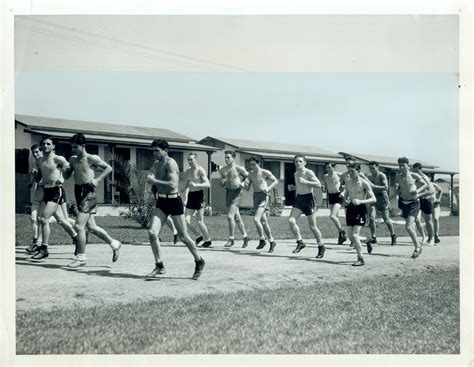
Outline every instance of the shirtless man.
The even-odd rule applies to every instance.
[[[428,234],[428,238],[427,243],[430,246],[434,246],[434,236],[433,219],[432,221],[433,213],[433,205],[436,198],[436,191],[434,186],[430,179],[427,175],[422,172],[422,163],[414,163],[412,171],[421,176],[428,185],[428,189],[423,192],[419,195],[420,205],[420,211],[423,215],[423,216]],[[416,223],[417,227],[423,229],[420,218],[419,214],[416,219]],[[424,236],[423,230],[422,235]]]
[[[260,238],[257,249],[262,249],[266,246],[265,233],[270,243],[269,253],[273,252],[276,245],[269,226],[266,213],[269,201],[269,193],[278,183],[278,181],[274,175],[268,170],[261,168],[259,160],[255,157],[249,157],[250,172],[245,184],[245,189],[249,190],[252,185],[254,191],[253,196],[253,202],[255,211],[254,222]],[[268,180],[271,184],[266,184]]]
[[[351,265],[356,266],[361,266],[366,265],[362,256],[361,244],[359,236],[361,227],[365,225],[366,221],[367,204],[375,203],[376,199],[370,185],[365,180],[361,180],[359,175],[360,171],[360,164],[356,163],[349,164],[349,180],[346,181],[346,185],[344,193],[344,200],[346,204],[346,221],[348,234],[355,247],[357,254],[357,261]],[[372,248],[368,246],[369,255],[372,251]]]
[[[55,144],[51,136],[42,137],[40,144],[42,148],[42,155],[36,159],[36,169],[41,174],[43,186],[43,197],[40,212],[40,221],[42,232],[43,244],[39,246],[38,251],[32,257],[32,259],[39,260],[49,256],[48,247],[50,235],[50,218],[54,215],[59,224],[66,230],[76,244],[78,239],[78,235],[69,221],[61,215],[60,207],[65,201],[65,193],[62,184],[64,180],[62,174],[70,167],[67,161],[64,157],[54,154]]]
[[[185,183],[184,190],[188,189],[188,193],[186,202],[185,215],[186,222],[188,227],[197,237],[195,241],[196,246],[198,246],[200,242],[204,240],[202,247],[209,248],[212,244],[207,228],[204,222],[204,189],[210,187],[210,182],[203,167],[199,166],[197,162],[197,153],[190,153],[187,158],[190,168],[185,171],[184,176]],[[194,214],[195,213],[197,223],[199,230],[191,225],[191,219]]]
[[[112,167],[97,155],[87,153],[86,148],[86,138],[81,132],[71,137],[70,142],[73,154],[70,159],[70,166],[65,175],[68,179],[73,173],[75,184],[75,197],[78,210],[75,225],[78,235],[76,257],[68,266],[70,268],[77,268],[86,264],[86,258],[85,254],[86,244],[86,235],[85,231],[86,225],[89,232],[97,236],[108,243],[112,249],[113,254],[112,261],[115,262],[118,260],[121,243],[117,240],[113,239],[105,230],[97,225],[92,214],[95,213],[97,204],[95,189],[99,183],[101,181],[112,172]],[[102,171],[95,177],[95,170]]]
[[[35,160],[35,164],[31,171],[31,180],[28,186],[30,187],[34,187],[34,191],[31,212],[31,219],[33,230],[33,242],[26,250],[27,253],[32,254],[37,253],[42,242],[42,226],[39,220],[40,214],[44,208],[44,204],[43,200],[44,196],[43,183],[41,173],[35,165],[39,158],[43,157],[39,144],[34,144],[31,148],[32,155]],[[64,200],[53,215],[60,226],[64,228],[67,233],[72,237],[74,244],[77,239],[77,234],[73,227],[74,221],[68,217],[66,200],[64,194]]]
[[[347,239],[345,235],[345,232],[339,220],[338,215],[339,210],[343,203],[343,198],[341,192],[341,186],[340,177],[342,174],[334,170],[335,163],[327,162],[325,168],[327,173],[323,177],[323,181],[325,185],[327,194],[328,202],[330,210],[330,218],[336,227],[339,233],[338,238],[338,244],[343,244]]]
[[[297,240],[297,246],[293,252],[294,253],[298,253],[306,246],[302,239],[299,228],[296,223],[296,222],[304,213],[308,219],[309,226],[315,237],[318,245],[318,253],[316,258],[323,258],[325,251],[325,247],[322,241],[322,235],[316,224],[316,205],[313,193],[313,188],[319,188],[322,186],[320,182],[313,171],[305,167],[306,163],[305,157],[301,155],[296,155],[294,159],[296,170],[294,175],[295,177],[295,185],[288,185],[288,190],[292,191],[296,191],[296,196],[294,205],[290,213],[289,222],[290,228]]]
[[[160,229],[169,215],[171,217],[181,240],[188,248],[195,260],[195,269],[192,279],[196,280],[200,277],[205,265],[204,259],[200,256],[197,248],[187,232],[183,203],[178,193],[179,179],[179,169],[175,160],[168,156],[169,145],[167,141],[162,139],[157,139],[152,142],[155,161],[147,176],[147,183],[156,186],[158,191],[158,198],[156,202],[156,209],[150,224],[149,235],[151,246],[155,260],[155,269],[146,277],[153,278],[158,275],[166,273],[162,258],[162,253],[159,238]]]
[[[389,211],[390,207],[388,192],[388,181],[386,175],[379,171],[379,163],[375,161],[371,161],[369,164],[370,173],[367,177],[371,183],[371,187],[375,195],[376,203],[369,206],[369,224],[371,232],[371,239],[368,239],[367,244],[368,249],[372,247],[372,244],[377,242],[376,237],[376,225],[375,220],[377,211],[380,213],[391,235],[391,244],[392,246],[396,245],[396,241],[397,237],[394,230],[393,224],[390,219]]]
[[[243,181],[247,178],[248,174],[244,167],[236,165],[234,161],[235,155],[235,151],[228,150],[224,152],[226,165],[219,170],[221,178],[221,186],[226,188],[226,207],[228,208],[228,212],[227,216],[229,229],[229,238],[224,247],[232,247],[234,244],[235,225],[237,224],[243,236],[243,248],[247,247],[249,239],[243,222],[241,218],[239,210],[242,199],[242,189],[244,185]]]
[[[397,188],[399,199],[399,207],[402,211],[402,215],[405,219],[406,223],[405,227],[413,242],[415,249],[412,255],[412,258],[416,258],[422,253],[422,246],[418,243],[415,228],[415,220],[420,209],[419,194],[423,192],[428,186],[422,177],[415,173],[409,171],[409,160],[404,157],[398,159],[398,163],[400,170],[397,176]],[[420,188],[417,188],[417,184],[419,184]]]

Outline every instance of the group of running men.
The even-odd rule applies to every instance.
[[[36,187],[32,205],[33,243],[26,250],[35,261],[49,257],[48,246],[50,234],[50,220],[52,215],[71,237],[75,246],[74,260],[66,266],[73,269],[86,265],[87,231],[96,235],[108,243],[113,251],[112,262],[118,261],[121,244],[96,224],[93,216],[96,212],[97,203],[95,189],[100,181],[112,172],[112,167],[100,157],[86,152],[86,138],[79,132],[70,139],[72,155],[69,162],[63,157],[55,154],[55,142],[50,136],[43,137],[39,145],[33,145],[31,149],[35,162],[32,172],[32,183]],[[179,190],[180,171],[176,161],[168,155],[169,145],[166,140],[156,139],[152,143],[154,162],[147,175],[146,200],[152,200],[157,204],[147,231],[155,261],[155,269],[146,277],[155,277],[166,272],[163,260],[159,234],[164,224],[168,223],[174,234],[174,243],[179,238],[188,248],[195,260],[195,268],[192,278],[197,280],[204,269],[205,261],[199,253],[198,247],[211,248],[212,242],[204,220],[205,199],[204,190],[211,186],[205,170],[197,162],[197,153],[190,153],[187,158],[190,167],[184,172],[183,190]],[[343,205],[346,209],[347,234],[357,253],[357,260],[352,266],[364,265],[359,229],[369,221],[371,236],[367,241],[367,253],[372,253],[373,244],[377,243],[375,217],[378,210],[391,233],[391,244],[395,246],[397,239],[389,214],[388,180],[379,169],[377,162],[369,162],[370,174],[366,177],[360,170],[360,164],[355,162],[354,157],[348,156],[346,160],[347,171],[343,173],[336,172],[334,163],[326,163],[326,173],[323,178],[330,210],[330,217],[339,233],[338,244],[342,244],[348,239],[338,217],[338,212]],[[225,187],[229,238],[224,247],[232,247],[235,243],[235,226],[239,228],[243,237],[243,248],[248,247],[249,239],[239,211],[244,191],[253,188],[254,220],[259,237],[258,249],[263,249],[269,240],[269,253],[274,251],[276,243],[272,235],[267,216],[270,194],[278,183],[277,178],[268,170],[261,168],[259,159],[253,156],[249,160],[249,171],[234,163],[235,151],[224,151],[225,165],[219,169],[221,187]],[[420,256],[425,236],[420,220],[420,208],[423,213],[427,229],[429,246],[439,242],[439,204],[442,193],[441,188],[430,180],[422,171],[421,164],[415,163],[411,172],[408,159],[401,157],[398,161],[400,172],[397,176],[398,203],[406,222],[406,227],[415,247],[412,258]],[[294,157],[295,170],[294,183],[287,186],[289,191],[296,191],[296,196],[289,218],[289,226],[296,239],[297,245],[292,253],[298,253],[306,246],[296,222],[304,214],[315,237],[318,247],[317,259],[324,256],[326,248],[322,241],[322,235],[316,224],[316,205],[313,189],[323,186],[312,170],[306,168],[306,159],[302,154]],[[75,181],[75,197],[78,211],[75,222],[68,218],[63,182],[73,176]],[[415,224],[423,235],[422,242],[418,241]],[[185,206],[180,196],[187,191]],[[191,239],[187,229],[197,236],[195,240]],[[197,227],[191,223],[192,216],[196,217]]]

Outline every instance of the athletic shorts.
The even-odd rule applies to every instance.
[[[343,203],[343,199],[340,194],[341,194],[340,192],[338,193],[328,193],[328,204],[331,205],[337,204],[341,204]]]
[[[268,200],[269,198],[268,193],[262,192],[254,192],[253,195],[253,199],[254,209],[259,209],[257,208],[264,207],[266,210],[268,206]]]
[[[97,200],[95,191],[95,187],[90,183],[86,184],[80,185],[75,185],[75,196],[77,207],[79,212],[86,213],[95,213],[95,209],[97,206]]]
[[[238,188],[236,189],[226,189],[226,207],[230,207],[231,205],[235,205],[240,206],[242,199],[242,188]]]
[[[433,202],[433,209],[439,207],[440,206],[440,202],[438,200],[437,202]]]
[[[427,215],[431,215],[433,212],[433,203],[431,200],[423,198],[421,198],[419,199],[420,205],[420,209],[423,213]]]
[[[355,205],[351,203],[346,206],[346,225],[349,226],[364,226],[366,223],[367,206],[365,204]]]
[[[417,216],[420,209],[420,202],[418,199],[407,201],[403,200],[399,197],[399,207],[402,211],[402,217],[406,219],[410,216],[416,217]]]
[[[38,205],[43,201],[44,197],[44,190],[43,186],[37,186],[35,190],[34,191],[33,197],[32,204],[38,204]]]
[[[301,195],[300,194],[296,195],[295,202],[293,205],[293,208],[296,208],[302,211],[306,216],[310,216],[316,212],[316,203],[314,199],[313,193],[310,193]]]
[[[371,205],[374,206],[375,206],[376,210],[380,211],[384,211],[390,208],[389,198],[387,192],[383,191],[385,192],[379,193],[375,193],[376,202]]]
[[[203,189],[198,191],[189,191],[187,198],[186,208],[195,210],[199,210],[203,208],[204,206],[204,193]]]
[[[66,202],[65,189],[61,186],[54,186],[56,187],[46,188],[45,186],[44,191],[43,201],[46,203],[48,202],[52,202],[56,203],[60,205]]]
[[[184,208],[181,197],[177,196],[179,197],[173,198],[168,198],[158,197],[157,201],[156,202],[156,208],[158,208],[164,212],[167,216],[169,215],[174,216],[183,215],[184,213]]]

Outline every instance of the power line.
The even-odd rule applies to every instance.
[[[216,66],[239,71],[248,71],[248,70],[230,65],[214,62],[194,57],[171,52],[131,42],[121,40],[96,34],[91,32],[82,31],[77,29],[37,19],[28,19],[28,21],[38,23],[46,26],[53,27],[77,34],[104,40],[110,42],[121,44],[130,47],[136,48],[155,53],[159,53],[171,56],[175,58],[187,59],[188,63],[182,60],[176,60],[165,58],[164,59],[172,62],[173,63],[180,63],[188,66],[195,65],[188,62],[190,61],[200,64],[206,64],[215,68]],[[54,36],[57,33],[67,37],[75,37],[75,40],[80,40],[86,42],[93,42],[95,41],[85,40],[76,35],[72,36],[64,33],[60,33],[52,31],[47,31],[42,28],[42,31]],[[122,47],[113,46],[107,45],[119,51],[129,53],[130,49],[122,46]],[[135,55],[151,56],[147,54],[137,53],[135,50]],[[40,29],[30,26],[34,30],[40,30]],[[26,29],[27,25],[19,25]],[[206,67],[205,65],[201,65],[198,67]],[[157,57],[163,58],[161,55]],[[98,43],[102,46],[103,44]]]

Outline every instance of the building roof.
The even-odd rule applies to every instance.
[[[335,153],[312,146],[293,144],[289,144],[261,141],[212,137],[208,136],[197,143],[204,144],[208,143],[212,140],[216,140],[235,147],[239,151],[251,154],[256,154],[279,157],[274,154],[287,155],[292,159],[295,154],[303,154],[306,156],[310,156],[315,159],[340,159],[340,157]],[[287,158],[282,156],[279,158]]]
[[[398,168],[398,158],[394,157],[386,156],[380,156],[364,154],[340,152],[338,153],[344,157],[351,155],[355,158],[359,160],[367,162],[374,161],[378,162],[382,167],[393,168]],[[422,164],[423,168],[430,169],[432,170],[439,167],[431,163],[426,162],[412,158],[408,158],[411,164],[418,162]]]
[[[142,138],[149,139],[162,138],[168,140],[180,142],[195,142],[196,140],[170,130],[162,128],[155,128],[115,124],[99,122],[83,121],[45,117],[22,115],[15,115],[15,121],[22,123],[32,130],[39,130],[46,131],[51,134],[53,132],[61,132],[73,134],[79,132],[84,133],[86,137],[90,134],[102,135],[107,137]]]

